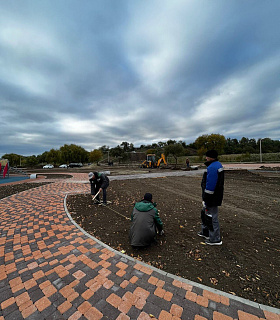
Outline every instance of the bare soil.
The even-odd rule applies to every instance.
[[[245,170],[225,172],[225,192],[224,201],[219,212],[223,245],[214,247],[205,245],[203,239],[196,235],[200,229],[201,192],[200,185],[201,177],[174,177],[111,181],[108,190],[108,199],[112,201],[111,206],[101,207],[93,204],[89,194],[81,194],[67,197],[67,206],[72,216],[82,228],[111,247],[170,273],[181,276],[190,280],[264,304],[279,308],[280,304],[279,290],[280,286],[280,239],[279,202],[280,180],[279,171],[272,174],[269,169],[250,172]],[[151,192],[158,206],[164,226],[165,235],[157,238],[157,244],[145,249],[139,250],[134,249],[130,246],[128,236],[130,225],[130,216],[134,203],[140,200],[145,192]],[[24,182],[16,185],[0,185],[0,199],[15,193],[47,183],[28,183]],[[56,178],[67,178],[58,174]],[[49,178],[54,178],[52,173]]]
[[[12,184],[4,185],[0,185],[0,199],[1,199],[26,190],[38,187],[41,185],[44,185],[49,183],[51,182],[33,183],[29,183],[24,182],[26,183]]]
[[[241,171],[225,171],[225,192],[224,201],[219,211],[223,246],[211,246],[205,245],[203,239],[196,235],[200,229],[201,193],[200,183],[202,177],[172,177],[118,181],[111,181],[108,191],[108,198],[113,202],[109,206],[103,207],[93,204],[89,194],[75,195],[67,197],[67,206],[72,216],[82,228],[111,247],[165,271],[214,288],[225,291],[256,302],[280,308],[279,290],[280,286],[280,269],[279,202],[280,176],[268,177],[242,169]],[[134,249],[130,246],[128,236],[130,225],[130,216],[134,203],[140,200],[146,192],[152,193],[164,225],[165,235],[157,237],[157,244],[145,249]]]

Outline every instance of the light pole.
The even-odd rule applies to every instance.
[[[262,139],[260,137],[260,163],[262,163],[262,154],[261,143]]]

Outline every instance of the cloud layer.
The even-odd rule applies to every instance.
[[[95,1],[61,0],[54,3],[48,0],[30,1],[11,0],[0,2],[0,132],[1,136],[0,155],[12,152],[25,155],[37,154],[67,144],[75,143],[89,150],[106,144],[113,147],[125,140],[136,145],[173,139],[192,142],[202,134],[219,133],[232,138],[248,137],[253,138],[268,137],[279,140],[280,132],[280,22],[279,18],[280,2],[276,0],[268,2],[260,1],[184,0],[118,1],[109,0]]]

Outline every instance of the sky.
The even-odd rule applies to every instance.
[[[27,156],[40,154],[53,148],[58,149],[65,144],[76,144],[90,151],[104,145],[114,147],[125,141],[137,146],[170,140],[181,140],[191,144],[198,137],[205,134],[218,133],[228,138],[263,138],[280,139],[280,0],[274,0],[116,0],[0,0],[0,157],[6,153],[15,153]]]

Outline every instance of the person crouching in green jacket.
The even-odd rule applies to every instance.
[[[136,247],[143,247],[151,245],[155,241],[155,237],[157,233],[157,230],[160,235],[164,234],[163,228],[163,224],[159,216],[158,210],[154,207],[157,205],[152,202],[152,194],[146,193],[143,200],[135,204],[131,217],[130,242],[131,246]]]

